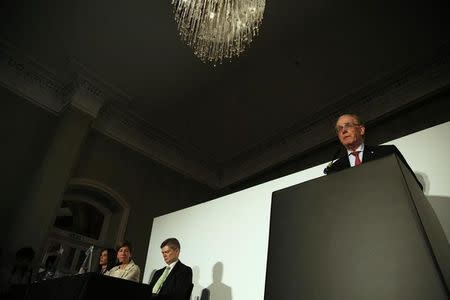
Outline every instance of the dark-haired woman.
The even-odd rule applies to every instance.
[[[105,248],[101,250],[99,261],[99,266],[98,273],[103,274],[104,274],[116,265],[116,251],[113,249],[109,248]]]
[[[140,274],[140,270],[139,266],[134,263],[132,259],[132,245],[128,242],[124,242],[118,247],[117,254],[117,259],[119,264],[108,271],[105,272],[105,275],[128,280],[136,282],[139,282]]]

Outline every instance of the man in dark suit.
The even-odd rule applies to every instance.
[[[422,191],[423,189],[422,185],[419,181],[401,153],[395,145],[375,146],[364,145],[365,127],[358,116],[353,114],[344,114],[337,119],[336,126],[336,130],[339,140],[346,150],[346,154],[341,157],[327,166],[324,173],[329,174],[343,170],[352,167],[357,166],[363,163],[393,154],[397,155],[415,178]]]
[[[171,300],[189,300],[193,285],[192,280],[192,269],[184,264],[178,259],[180,251],[180,242],[175,238],[168,238],[161,245],[161,251],[165,262],[167,266],[156,271],[150,283],[153,295],[152,299]]]

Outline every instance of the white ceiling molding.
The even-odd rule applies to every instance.
[[[81,111],[95,118],[96,118],[101,108],[105,102],[104,98],[99,97],[89,91],[87,87],[88,83],[82,83],[75,91],[71,97],[71,105],[75,107]]]
[[[12,91],[48,111],[54,114],[58,114],[70,105],[71,105],[88,114],[95,118],[103,105],[107,102],[113,102],[123,104],[129,104],[132,98],[118,89],[99,80],[99,78],[76,61],[72,61],[69,66],[70,70],[62,76],[58,76],[54,73],[31,58],[22,53],[12,45],[4,40],[0,40],[0,84],[1,84]],[[64,80],[58,80],[55,78],[64,78]]]
[[[196,149],[187,145],[181,145],[167,134],[151,126],[129,107],[133,98],[103,80],[78,62],[72,61],[69,67],[71,78],[61,82],[55,78],[69,78],[66,76],[58,77],[5,42],[0,41],[0,84],[38,105],[58,115],[67,105],[72,105],[96,118],[92,127],[109,137],[178,172],[215,188],[222,188],[243,180],[325,143],[335,139],[332,127],[337,116],[344,111],[356,113],[369,122],[389,113],[428,96],[450,86],[450,51],[442,51],[443,55],[436,57],[427,63],[405,69],[380,80],[346,97],[337,100],[334,104],[305,120],[299,120],[298,124],[280,132],[276,137],[271,137],[252,148],[219,165]]]
[[[23,55],[16,48],[3,41],[0,45],[0,83],[17,94],[48,111],[57,115],[71,105],[93,117],[96,118],[105,104],[105,108],[100,118],[94,123],[93,127],[102,133],[162,164],[196,180],[203,182],[215,188],[219,188],[217,175],[202,159],[192,159],[187,153],[186,149],[182,149],[168,136],[152,128],[145,122],[126,108],[131,102],[131,97],[118,89],[102,81],[98,76],[76,61],[72,61],[70,65],[72,77],[65,84],[56,80],[56,76],[33,60]],[[192,156],[202,157],[194,154],[191,150]]]
[[[101,79],[101,77],[76,60],[72,59],[70,62],[68,67],[73,78],[72,80],[80,94],[81,98],[90,98],[94,99],[92,104],[87,103],[83,106],[95,108],[98,105],[93,105],[100,100],[104,103],[115,103],[127,106],[132,102],[132,97],[125,93],[125,92]]]
[[[0,83],[7,88],[27,99],[37,105],[57,115],[67,105],[69,101],[66,96],[69,92],[67,86],[58,81],[54,75],[45,68],[30,58],[26,56],[19,51],[15,47],[3,40],[0,40]]]
[[[100,132],[128,147],[135,150],[149,158],[184,175],[206,184],[214,188],[221,188],[217,172],[217,168],[212,167],[205,162],[194,158],[195,154],[189,155],[189,151],[179,148],[169,137],[158,131],[148,126],[145,121],[140,120],[138,116],[126,111],[126,108],[119,108],[118,106],[110,105],[105,108],[94,123],[93,127]]]
[[[72,59],[69,65],[70,74],[72,74],[73,93],[70,98],[71,105],[88,114],[95,118],[96,118],[103,105],[107,103],[115,103],[123,105],[129,105],[131,102],[131,97],[124,92],[100,79],[100,77],[83,65],[77,61]]]
[[[235,183],[295,157],[295,156],[336,138],[332,127],[338,115],[344,111],[356,113],[368,122],[436,92],[441,89],[450,86],[450,57],[439,57],[423,67],[409,68],[375,83],[368,87],[338,101],[333,105],[313,116],[308,120],[300,120],[299,125],[286,131],[275,138],[252,149],[219,166],[213,164],[211,160],[200,159],[200,153],[194,149],[187,149],[177,144],[167,135],[151,127],[143,120],[126,109],[120,109],[115,105],[109,106],[102,115],[95,123],[94,128],[106,135],[166,166],[215,188],[222,188]]]

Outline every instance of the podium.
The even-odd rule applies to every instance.
[[[16,286],[11,294],[10,299],[63,299],[68,300],[91,299],[138,299],[149,300],[152,296],[152,292],[149,285],[134,282],[126,280],[102,275],[95,273],[85,273],[85,274],[70,276],[37,282],[27,286]]]
[[[265,300],[301,299],[333,300],[369,299],[398,300],[409,299],[437,300],[450,298],[450,247],[441,226],[428,201],[423,194],[413,176],[395,154],[378,160],[365,163],[360,166],[296,185],[273,193],[271,206],[270,229],[265,291]]]

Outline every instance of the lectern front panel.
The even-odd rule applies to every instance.
[[[448,292],[443,281],[400,168],[396,158],[392,156],[331,175],[300,184],[274,193],[272,201],[265,296],[265,300],[298,299],[347,299],[380,299],[387,300],[418,299],[429,300],[448,299]]]

